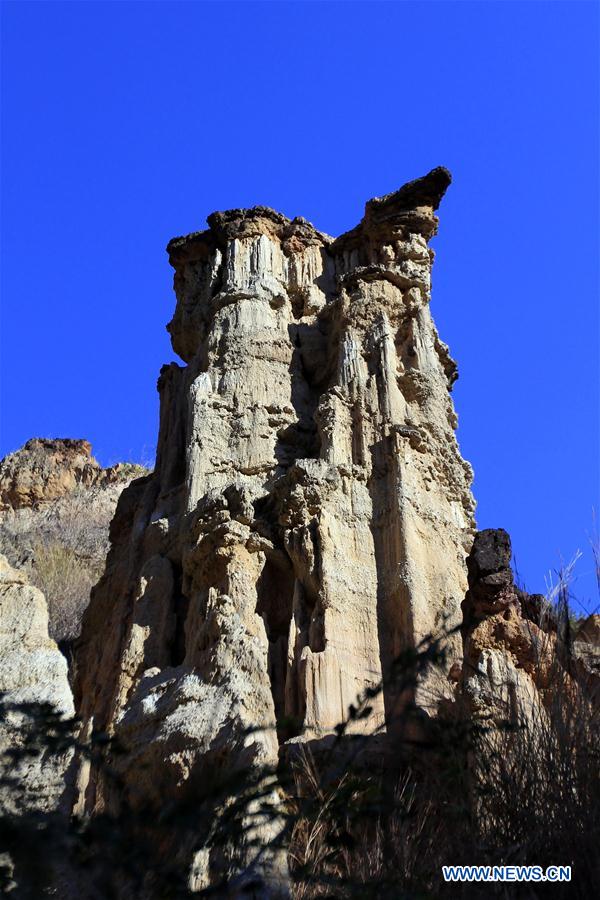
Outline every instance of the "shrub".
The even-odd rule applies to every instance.
[[[82,615],[89,601],[91,587],[97,582],[102,573],[109,545],[109,526],[120,494],[138,467],[128,466],[115,482],[105,486],[80,487],[63,497],[37,509],[24,508],[5,512],[0,516],[0,550],[14,567],[25,569],[32,583],[44,592],[48,604],[50,636],[63,646],[77,637],[80,631]]]
[[[28,567],[30,581],[44,593],[48,607],[50,636],[59,643],[72,641],[79,635],[83,613],[88,604],[91,589],[101,575],[102,565],[99,560],[92,557],[82,557],[72,548],[55,540],[37,542],[33,547],[33,557]]]

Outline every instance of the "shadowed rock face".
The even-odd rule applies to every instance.
[[[276,761],[280,742],[299,733],[316,737],[330,732],[359,692],[379,681],[396,655],[442,625],[457,626],[467,584],[465,560],[473,535],[471,468],[460,457],[454,434],[456,419],[449,393],[457,371],[433,324],[429,310],[432,253],[427,244],[438,228],[435,212],[451,179],[446,169],[438,169],[392,194],[369,201],[361,224],[334,241],[301,218],[291,220],[265,207],[212,214],[206,231],[173,240],[168,246],[177,302],[169,330],[174,348],[187,365],[165,365],[160,374],[161,415],[155,474],[132,484],[122,495],[111,530],[112,546],[105,575],[93,593],[77,655],[79,711],[86,723],[118,735],[131,750],[117,762],[132,791],[158,803],[189,790],[202,766]],[[392,726],[398,700],[390,686],[361,727]],[[431,712],[450,687],[443,673],[420,687],[417,702]],[[90,810],[116,801],[96,773],[91,773],[82,803]],[[286,715],[288,726],[243,739],[245,729]],[[448,668],[461,652],[457,634],[448,641]],[[198,878],[211,880],[210,862]]]
[[[4,556],[0,555],[0,693],[3,702],[11,706],[49,703],[63,717],[73,716],[73,700],[69,684],[66,661],[48,632],[48,614],[44,595],[29,583],[24,573],[11,567]],[[45,812],[58,808],[65,789],[64,777],[71,753],[60,755],[25,756],[14,763],[5,753],[22,747],[31,724],[26,714],[17,710],[3,711],[0,721],[0,777],[13,777],[19,787],[11,789],[4,783],[0,795],[0,813],[31,811]]]
[[[487,529],[477,533],[467,562],[469,586],[463,605],[463,626],[464,656],[462,669],[461,692],[473,714],[515,721],[529,719],[535,730],[544,719],[544,709],[561,686],[574,698],[582,687],[589,703],[597,705],[599,694],[598,682],[599,664],[598,616],[590,616],[578,631],[573,642],[565,611],[556,610],[542,595],[528,594],[515,585],[511,565],[512,552],[509,535],[502,529]]]
[[[596,613],[588,616],[576,634],[573,650],[578,662],[578,667],[584,681],[589,684],[595,686],[596,698],[600,697],[600,614]]]

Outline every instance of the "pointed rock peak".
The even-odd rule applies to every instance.
[[[433,169],[426,175],[405,184],[398,190],[381,197],[376,197],[368,201],[365,208],[365,217],[389,212],[394,213],[409,210],[418,207],[430,207],[436,211],[453,178],[447,168],[439,166]]]

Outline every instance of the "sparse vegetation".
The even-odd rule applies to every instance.
[[[27,566],[31,582],[43,592],[46,598],[48,607],[50,636],[60,643],[73,641],[80,632],[82,616],[89,601],[91,588],[101,575],[102,569],[101,555],[84,557],[78,555],[76,551],[67,545],[54,541],[41,540],[32,546],[33,554]]]
[[[440,867],[446,864],[507,865],[571,865],[573,882],[551,885],[553,899],[594,897],[600,877],[597,848],[600,837],[600,722],[594,698],[568,675],[563,662],[555,658],[546,674],[549,702],[533,711],[521,708],[516,719],[475,721],[459,709],[416,742],[407,741],[397,748],[395,764],[378,769],[368,748],[377,735],[349,735],[348,723],[361,716],[371,697],[362,698],[336,730],[332,745],[315,755],[306,747],[277,771],[268,770],[239,772],[216,787],[208,772],[192,803],[170,805],[159,814],[128,806],[126,795],[116,818],[106,812],[87,821],[49,818],[5,817],[0,821],[0,834],[14,859],[14,878],[36,849],[36,891],[53,876],[46,837],[69,869],[79,898],[114,897],[128,883],[133,895],[151,898],[261,896],[260,860],[284,849],[288,854],[294,900],[321,898],[396,898],[545,897],[544,887],[528,884],[443,884]],[[163,858],[155,851],[166,832],[169,846],[196,848],[246,848],[246,872],[193,894],[189,890],[185,860],[176,853]],[[70,742],[118,783],[110,762],[119,748],[99,734],[87,746],[76,743],[74,723],[60,723],[37,714],[32,747],[61,753]],[[398,661],[397,674],[404,687],[441,658],[439,642],[428,641]],[[277,820],[276,835],[267,846],[251,823]],[[264,804],[276,784],[280,802]],[[410,717],[415,711],[408,706],[403,715]],[[248,886],[233,892],[233,884]]]
[[[45,594],[48,606],[50,635],[65,648],[80,632],[82,615],[89,601],[90,591],[102,574],[109,545],[109,527],[120,491],[133,479],[148,475],[150,470],[138,463],[122,463],[110,470],[112,479],[105,485],[88,487],[80,486],[63,497],[34,509],[26,508],[4,511],[0,517],[0,553],[4,554],[12,565],[25,570],[31,582]]]
[[[118,470],[119,481],[129,481],[138,478],[144,477],[151,473],[151,466],[139,463],[129,462],[119,463],[115,469]]]

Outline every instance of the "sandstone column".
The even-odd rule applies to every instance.
[[[105,575],[93,593],[78,651],[78,704],[84,721],[118,736],[130,750],[118,763],[132,794],[159,804],[197,789],[206,770],[276,762],[281,741],[329,734],[362,690],[379,682],[396,655],[431,632],[458,625],[466,584],[465,557],[473,532],[470,466],[461,459],[454,435],[456,418],[448,392],[457,372],[429,314],[432,251],[427,246],[437,227],[435,212],[451,178],[446,169],[437,169],[388,196],[368,201],[362,223],[334,241],[301,218],[291,220],[265,207],[212,214],[208,230],[172,240],[167,250],[175,272],[176,311],[169,327],[173,346],[186,365],[163,367],[159,381],[161,408],[156,470],[124,491],[111,530],[112,546]],[[375,703],[371,717],[355,725],[362,730],[392,725],[398,700],[390,686]],[[416,702],[429,713],[450,690],[443,671],[422,683]],[[98,773],[92,773],[83,798],[89,811],[119,804]],[[460,653],[459,637],[448,640],[448,666]],[[209,853],[201,879],[213,877]],[[246,730],[258,724],[266,728],[249,736]]]

